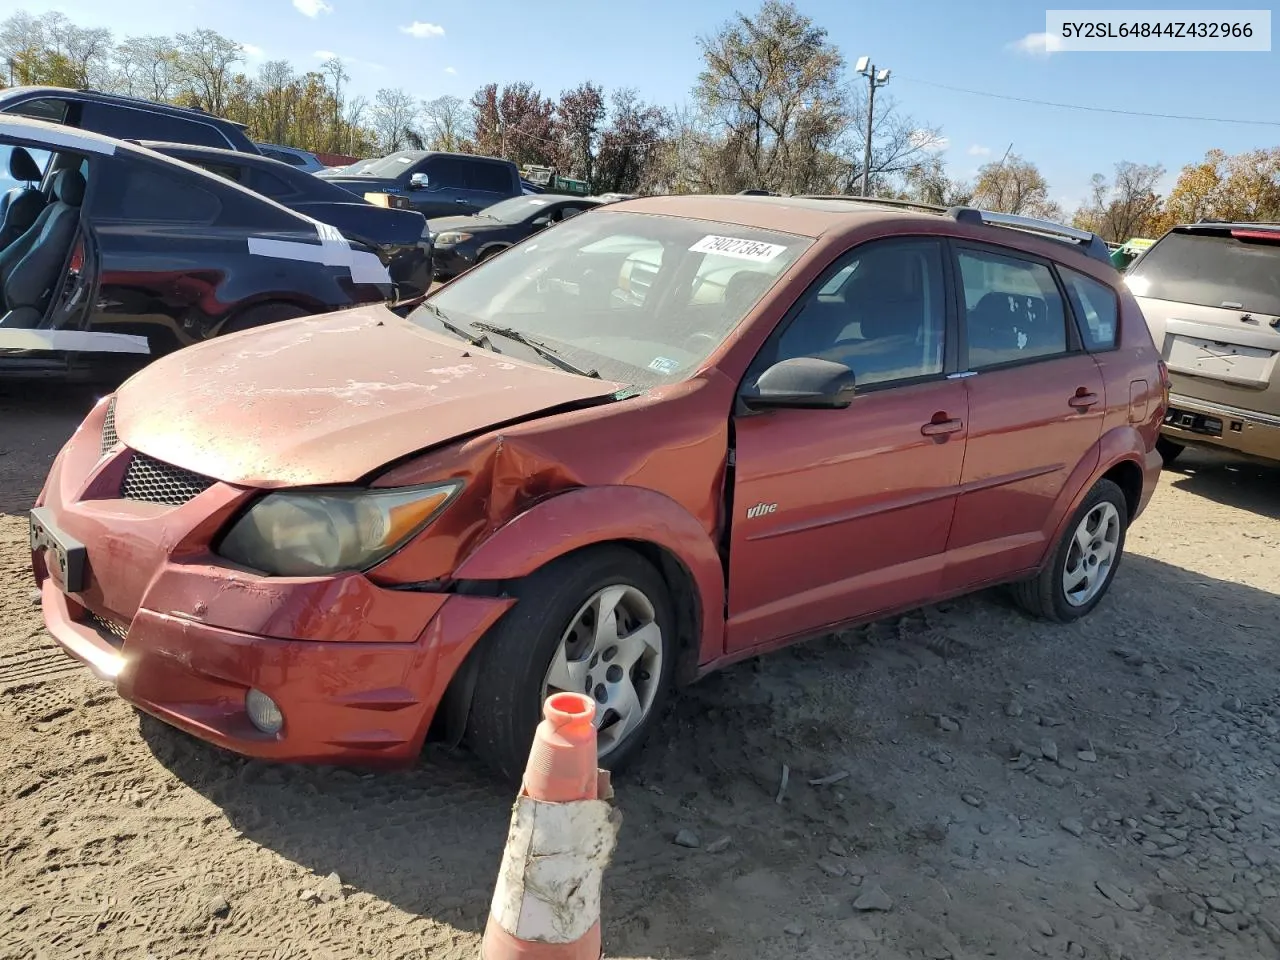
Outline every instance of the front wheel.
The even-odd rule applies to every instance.
[[[1073,515],[1050,561],[1037,577],[1014,585],[1014,595],[1019,605],[1034,616],[1060,622],[1074,621],[1090,612],[1101,600],[1109,588],[1123,553],[1128,521],[1128,508],[1123,492],[1111,480],[1099,479]]]
[[[665,582],[651,564],[627,548],[599,547],[558,560],[514,585],[511,591],[518,603],[485,638],[467,723],[467,743],[482,760],[510,782],[520,781],[544,700],[555,692],[585,693],[595,699],[599,763],[608,770],[620,770],[639,749],[668,693],[674,664],[674,611]]]

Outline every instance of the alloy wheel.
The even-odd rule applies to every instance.
[[[595,699],[599,757],[606,757],[642,724],[655,702],[663,666],[663,638],[653,602],[639,589],[630,585],[618,584],[599,589],[580,607],[563,634],[544,679],[542,699],[555,692],[585,693]]]
[[[1119,512],[1112,503],[1104,500],[1088,511],[1078,524],[1071,541],[1062,573],[1062,585],[1066,601],[1073,606],[1083,606],[1091,601],[1105,585],[1118,556],[1121,527]]]

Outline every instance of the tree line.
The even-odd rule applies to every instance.
[[[867,91],[827,32],[788,0],[766,0],[756,12],[736,14],[712,33],[696,39],[703,62],[686,104],[672,109],[648,102],[633,88],[610,90],[587,80],[552,97],[530,82],[483,85],[468,99],[448,95],[423,100],[401,88],[380,88],[371,98],[351,92],[351,78],[339,56],[302,71],[285,60],[267,60],[251,72],[245,46],[208,28],[170,35],[115,37],[108,29],[77,26],[61,13],[14,13],[0,24],[0,82],[89,88],[200,108],[244,124],[256,140],[367,158],[406,148],[478,153],[556,168],[562,174],[589,180],[596,190],[647,193],[732,192],[752,187],[790,194],[846,194],[859,192],[865,154]],[[1186,166],[1167,197],[1157,191],[1166,171],[1160,164],[1117,163],[1111,175],[1095,174],[1086,202],[1069,213],[1051,198],[1050,186],[1034,162],[1011,152],[981,167],[973,179],[953,178],[940,153],[946,142],[939,126],[917,121],[883,91],[876,96],[868,174],[873,194],[946,205],[960,204],[1072,222],[1112,240],[1157,235],[1173,223],[1203,218],[1280,220],[1280,147],[1234,155],[1210,150],[1202,163]]]

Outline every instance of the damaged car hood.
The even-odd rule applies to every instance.
[[[127,446],[162,461],[232,484],[264,488],[353,482],[403,456],[473,433],[567,406],[611,397],[622,385],[610,381],[577,376],[471,346],[457,339],[427,332],[379,305],[275,324],[182,349],[151,364],[119,388],[114,421],[119,439]]]

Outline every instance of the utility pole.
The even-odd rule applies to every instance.
[[[857,60],[856,71],[867,77],[869,90],[864,149],[864,164],[862,174],[862,196],[870,196],[870,176],[875,92],[877,88],[887,84],[891,73],[889,69],[878,70],[866,55]]]

